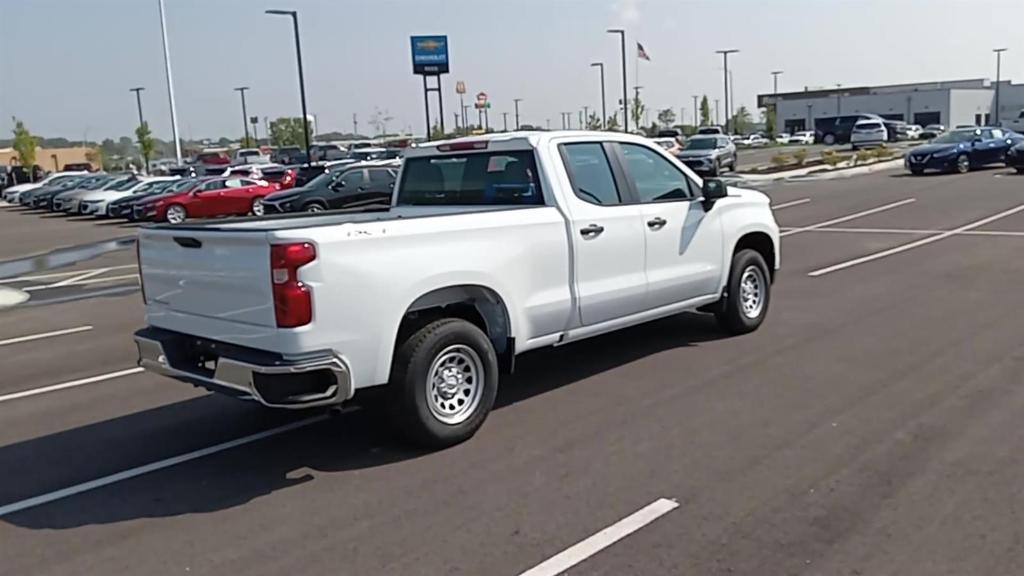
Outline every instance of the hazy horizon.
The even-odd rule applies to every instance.
[[[622,92],[618,38],[605,32],[606,28],[626,28],[630,97],[636,76],[635,44],[641,42],[653,61],[639,63],[639,84],[652,121],[660,108],[685,109],[691,119],[694,94],[722,99],[722,63],[716,49],[735,48],[742,51],[730,58],[737,104],[747,106],[756,118],[755,94],[772,91],[771,70],[783,70],[779,91],[838,85],[850,86],[970,78],[995,78],[994,47],[1005,47],[1002,77],[1024,79],[1024,41],[1016,30],[1024,19],[1024,3],[1017,0],[780,0],[770,5],[744,0],[516,0],[511,2],[382,0],[346,4],[324,0],[165,0],[181,138],[240,137],[242,117],[236,86],[246,85],[249,116],[300,116],[293,37],[289,19],[265,15],[266,8],[299,10],[309,111],[319,117],[319,131],[351,132],[353,112],[358,115],[360,132],[372,133],[369,122],[376,108],[392,114],[388,129],[424,132],[422,81],[410,71],[409,35],[448,34],[452,72],[444,77],[445,125],[450,131],[458,104],[455,81],[467,82],[467,103],[477,91],[487,91],[492,103],[490,125],[501,129],[504,111],[512,124],[513,98],[522,98],[521,123],[561,125],[560,112],[572,112],[574,125],[580,108],[600,109],[600,85],[593,61],[605,61],[609,115]],[[138,121],[132,86],[144,86],[144,113],[157,138],[171,139],[157,0],[97,0],[87,3],[64,0],[0,1],[0,137],[9,138],[14,115],[40,136],[95,140],[131,135]]]

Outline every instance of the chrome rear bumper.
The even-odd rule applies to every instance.
[[[135,333],[134,339],[139,353],[138,365],[147,370],[217,392],[244,399],[256,400],[269,407],[297,409],[340,404],[352,396],[350,371],[340,358],[329,354],[313,355],[296,359],[288,359],[276,354],[201,339],[161,329],[148,328]]]

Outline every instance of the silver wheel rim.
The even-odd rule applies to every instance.
[[[260,197],[253,200],[252,207],[252,213],[257,216],[261,216],[264,215],[264,208],[263,201]]]
[[[756,266],[748,266],[743,272],[740,281],[740,297],[741,309],[744,315],[748,318],[757,318],[762,312],[764,305],[765,280],[762,271]]]
[[[310,212],[320,212],[324,211],[323,207],[317,204],[312,204],[307,207],[307,211]]]
[[[958,160],[958,170],[961,172],[967,172],[969,169],[969,158],[966,156],[961,156]]]
[[[479,404],[482,396],[484,372],[483,365],[478,354],[471,348],[465,345],[457,344],[446,348],[436,356],[429,370],[426,385],[427,405],[432,415],[440,422],[450,425],[458,425],[469,419]]]
[[[167,219],[169,223],[175,224],[183,222],[185,219],[185,212],[183,207],[177,206],[172,206],[168,208],[167,215]]]

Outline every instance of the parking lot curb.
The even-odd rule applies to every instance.
[[[900,167],[903,163],[902,157],[892,160],[874,163],[867,165],[828,169],[817,167],[787,171],[766,175],[749,175],[737,174],[740,180],[746,182],[771,182],[804,178],[820,180],[861,175]]]

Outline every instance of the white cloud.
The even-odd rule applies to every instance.
[[[639,9],[641,0],[616,0],[614,6],[614,10],[616,14],[621,21],[630,23],[638,21],[640,17],[640,11]]]

